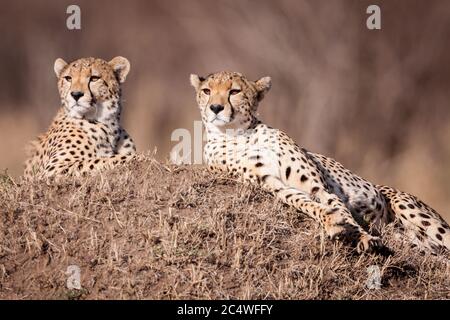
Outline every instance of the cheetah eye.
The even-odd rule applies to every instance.
[[[64,79],[69,82],[73,79],[69,76],[65,76]]]
[[[101,78],[98,76],[91,76],[90,79],[91,82],[95,82]]]
[[[239,89],[234,89],[230,90],[229,94],[231,95],[235,95],[240,93],[242,91]]]
[[[202,92],[207,95],[210,95],[210,89],[205,88],[201,90],[203,91]]]

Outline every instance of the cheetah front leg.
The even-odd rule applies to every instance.
[[[268,174],[262,176],[260,183],[263,188],[274,194],[285,203],[308,215],[317,221],[322,225],[330,239],[338,239],[351,242],[356,248],[358,252],[369,252],[382,246],[381,241],[378,237],[373,236],[368,233],[360,226],[354,220],[350,212],[336,195],[330,194],[322,189],[317,190],[315,196],[322,200],[327,200],[320,203],[313,200],[310,195],[298,189],[287,186],[278,177]]]

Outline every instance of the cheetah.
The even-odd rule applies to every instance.
[[[399,223],[414,243],[424,250],[429,249],[435,252],[450,249],[450,228],[437,212],[413,196],[386,186],[375,185],[355,174],[333,159],[307,150],[298,146],[288,135],[261,122],[257,116],[257,107],[271,87],[271,77],[264,77],[256,81],[247,80],[242,74],[235,72],[219,72],[203,77],[194,74],[190,76],[191,85],[195,88],[197,101],[206,133],[207,142],[204,148],[204,157],[209,169],[215,172],[226,172],[248,183],[254,184],[271,193],[283,202],[293,207],[317,221],[330,239],[338,239],[354,247],[358,253],[367,252],[380,252],[385,247],[380,238],[381,228],[390,222]]]
[[[129,134],[120,126],[121,108],[121,85],[125,80],[130,68],[130,63],[126,58],[118,56],[108,62],[97,58],[82,58],[67,64],[63,59],[59,58],[54,62],[54,70],[58,79],[57,83],[62,105],[46,133],[40,136],[29,145],[30,158],[25,163],[24,179],[29,179],[33,177],[49,177],[65,175],[82,175],[94,170],[110,167],[130,160],[136,152],[135,144]]]

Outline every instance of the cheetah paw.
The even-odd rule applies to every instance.
[[[378,237],[367,234],[361,234],[358,241],[356,245],[356,249],[358,253],[367,252],[373,252],[383,248],[382,240]]]

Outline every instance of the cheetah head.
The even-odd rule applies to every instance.
[[[270,77],[264,77],[256,81],[247,80],[242,74],[235,72],[220,72],[204,77],[192,74],[190,78],[191,84],[195,89],[197,102],[201,111],[202,119],[207,129],[222,132],[229,129],[238,130],[245,130],[253,123],[256,118],[256,113],[258,104],[271,87],[271,81]]]
[[[120,84],[124,82],[130,69],[130,63],[125,57],[117,57],[108,62],[101,59],[93,58],[85,58],[79,59],[68,64],[63,59],[59,58],[55,61],[54,70],[58,78],[58,87],[62,104],[68,115],[74,118],[83,118],[101,121],[119,113],[120,115]]]

